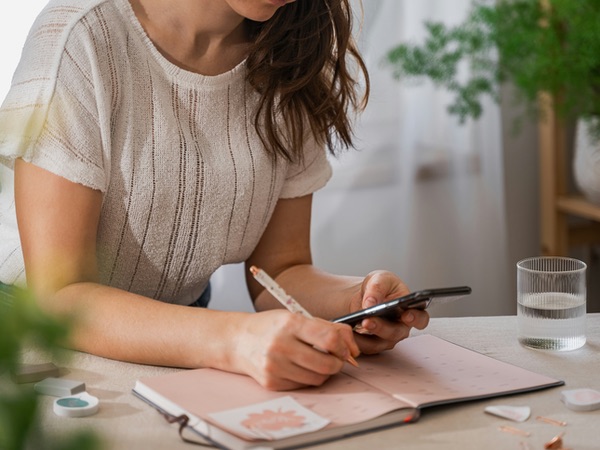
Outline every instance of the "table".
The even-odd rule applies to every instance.
[[[588,340],[584,347],[575,351],[554,353],[532,350],[520,346],[516,340],[516,316],[467,317],[463,318],[433,318],[425,331],[414,331],[414,335],[425,333],[432,334],[498,359],[565,381],[565,386],[524,394],[426,409],[417,423],[387,429],[311,447],[315,450],[363,450],[367,448],[382,450],[405,448],[413,450],[446,449],[464,449],[541,450],[546,442],[563,431],[564,446],[576,450],[599,449],[598,430],[600,423],[600,410],[588,412],[577,412],[567,409],[560,400],[560,390],[589,387],[600,391],[600,314],[588,314],[587,327]],[[42,396],[40,404],[42,430],[52,436],[58,436],[84,428],[92,428],[102,437],[106,449],[183,449],[198,448],[180,441],[175,425],[169,425],[156,411],[134,396],[131,392],[137,378],[167,373],[177,369],[124,363],[79,352],[69,352],[72,356],[65,362],[59,363],[64,377],[84,381],[88,392],[100,399],[100,410],[96,415],[85,418],[65,418],[56,416],[52,411],[53,398]],[[483,408],[489,405],[531,406],[532,417],[524,423],[513,422],[484,413]],[[500,431],[499,426],[509,425],[531,433],[529,438]],[[535,420],[536,415],[567,422],[567,426],[562,427]],[[25,354],[24,361],[31,363],[46,362],[33,350]]]

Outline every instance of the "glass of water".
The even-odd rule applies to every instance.
[[[517,314],[519,342],[526,347],[538,349],[563,351],[572,350],[582,347],[586,341],[585,331],[586,303],[586,282],[585,278],[586,264],[576,259],[564,257],[533,257],[517,262],[517,291],[518,307]]]

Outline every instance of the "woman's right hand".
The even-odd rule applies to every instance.
[[[319,318],[309,318],[282,310],[272,310],[248,315],[243,319],[241,331],[233,341],[235,345],[234,363],[240,371],[251,376],[264,387],[270,390],[288,390],[306,386],[318,386],[324,383],[328,378],[341,370],[349,356],[356,357],[360,353],[350,326],[342,324],[335,324]]]

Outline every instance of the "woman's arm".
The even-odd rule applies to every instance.
[[[268,226],[259,244],[247,262],[247,266],[255,265],[265,270],[290,294],[306,307],[313,315],[327,319],[338,317],[353,311],[377,304],[408,293],[408,289],[396,275],[386,271],[373,271],[364,278],[333,275],[320,270],[312,265],[310,246],[310,226],[312,195],[299,198],[280,200]],[[407,337],[412,327],[420,329],[425,328],[429,319],[427,312],[410,310],[404,313],[397,324],[380,318],[365,319],[361,325],[369,334],[357,335],[356,339],[362,353],[375,353],[391,348],[400,340]],[[255,281],[247,271],[247,283],[257,311],[281,307],[276,300]]]
[[[83,351],[111,358],[142,363],[186,367],[212,366],[228,367],[231,341],[228,336],[235,334],[235,322],[241,320],[243,315],[232,314],[226,317],[219,312],[168,304],[99,284],[96,260],[96,236],[102,200],[100,192],[72,182],[18,159],[15,164],[15,196],[19,229],[25,263],[28,286],[43,309],[60,316],[74,317],[70,346]]]
[[[214,311],[165,303],[99,284],[96,262],[96,237],[102,202],[102,193],[69,181],[21,160],[17,160],[15,170],[15,193],[18,221],[29,287],[44,309],[58,316],[76,317],[69,346],[79,350],[110,358],[140,363],[185,367],[211,367],[251,375],[268,389],[288,389],[306,385],[318,385],[340,370],[349,354],[358,355],[358,350],[348,326],[329,323],[320,319],[308,319],[279,310],[256,314]]]

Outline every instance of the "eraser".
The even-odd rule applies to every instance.
[[[85,383],[79,381],[73,380],[55,378],[47,378],[35,384],[34,387],[35,391],[41,394],[59,397],[63,397],[79,393],[85,391]]]
[[[56,415],[64,417],[83,417],[95,414],[99,408],[99,399],[85,392],[76,395],[59,398],[54,401],[53,411]]]
[[[577,411],[592,411],[600,408],[600,392],[587,388],[581,388],[583,389],[566,390],[561,392],[561,399],[569,409]]]
[[[33,364],[25,364],[19,365],[16,373],[12,374],[12,378],[15,383],[30,383],[39,381],[49,377],[55,377],[59,376],[59,370],[57,366],[50,362],[51,363]]]

